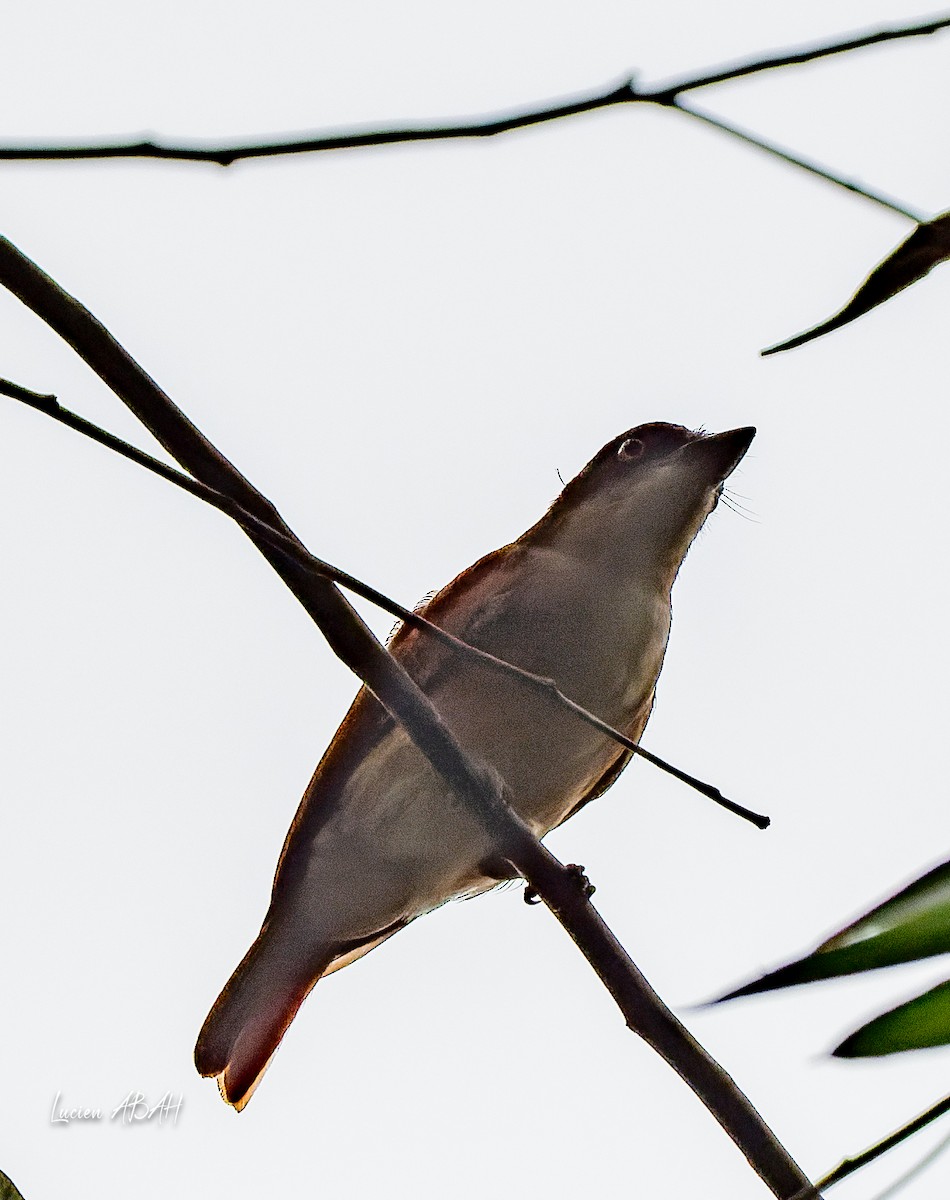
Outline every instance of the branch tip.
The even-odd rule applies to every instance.
[[[61,409],[56,395],[38,393],[5,379],[0,378],[0,393],[50,415],[56,415]]]

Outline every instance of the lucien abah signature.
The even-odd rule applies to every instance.
[[[140,1122],[147,1122],[157,1118],[157,1125],[164,1125],[166,1121],[176,1126],[183,1103],[183,1095],[176,1097],[168,1091],[154,1104],[149,1104],[143,1092],[130,1091],[118,1105],[110,1111],[109,1120],[129,1125]],[[103,1109],[96,1107],[68,1107],[61,1103],[61,1093],[57,1092],[50,1110],[50,1124],[68,1124],[72,1122],[100,1122],[103,1118]]]

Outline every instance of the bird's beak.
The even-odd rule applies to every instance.
[[[733,472],[748,450],[756,432],[755,427],[744,427],[709,436],[700,437],[684,445],[683,452],[704,462],[708,468],[711,477],[723,481]]]

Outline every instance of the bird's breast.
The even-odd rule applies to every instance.
[[[389,723],[337,784],[327,818],[320,822],[303,851],[312,922],[327,921],[326,898],[333,895],[332,922],[356,939],[432,908],[453,896],[493,885],[483,865],[497,855],[488,834],[433,769],[402,728]],[[550,580],[528,576],[526,586],[495,588],[469,598],[469,610],[450,612],[439,622],[467,641],[553,682],[564,694],[636,739],[647,721],[669,631],[669,602],[661,593],[631,589],[608,596],[581,586],[560,586],[556,572]],[[583,801],[624,752],[616,743],[567,710],[544,690],[427,641],[395,646],[466,751],[494,767],[506,783],[514,809],[542,837]],[[321,804],[319,771],[308,803]]]
[[[638,737],[648,717],[670,630],[669,594],[659,589],[629,587],[606,594],[573,575],[565,584],[555,577],[545,586],[509,590],[493,600],[461,635],[489,652],[552,681],[562,693],[629,736]],[[541,834],[560,822],[598,782],[621,751],[617,744],[538,690],[493,670],[461,662],[432,697],[465,747],[491,762],[509,785],[516,810]]]

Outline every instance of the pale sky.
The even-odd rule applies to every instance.
[[[657,989],[744,1088],[806,1171],[818,1176],[945,1094],[948,1050],[847,1064],[825,1056],[846,1032],[948,974],[940,961],[697,1012],[692,1006],[794,955],[947,855],[944,756],[950,589],[944,548],[950,271],[943,270],[844,331],[772,360],[757,351],[827,317],[910,228],[909,222],[675,114],[632,105],[485,141],[334,153],[219,168],[146,162],[3,164],[3,232],[80,299],[276,505],[312,550],[409,604],[536,520],[566,480],[610,437],[645,420],[760,431],[731,486],[756,520],[718,508],[690,553],[675,588],[672,638],[645,746],[774,818],[767,834],[748,827],[642,763],[547,842],[562,859],[586,864],[601,912]],[[246,1112],[236,1116],[192,1067],[193,1042],[207,1010],[261,924],[280,845],[306,782],[357,688],[288,592],[227,519],[10,400],[0,400],[5,584],[0,596],[5,857],[1,1165],[29,1200],[275,1195],[473,1200],[489,1191],[549,1196],[756,1198],[768,1193],[688,1089],[634,1036],[554,919],[512,889],[439,910],[314,990]],[[10,141],[156,136],[242,138],[365,123],[462,117],[593,89],[632,72],[656,82],[744,56],[928,16],[909,3],[540,3],[268,4],[70,5],[38,2],[5,11],[0,138]],[[691,101],[932,214],[950,207],[943,118],[950,95],[950,32],[722,86]],[[35,316],[0,294],[0,375],[44,392],[151,450],[152,442],[104,386]],[[837,1200],[872,1198],[943,1136],[939,1127],[833,1191]],[[130,1091],[184,1097],[177,1124],[123,1126],[107,1116]],[[100,1123],[50,1124],[54,1098],[106,1112]],[[949,1157],[905,1193],[919,1200],[947,1197]]]

